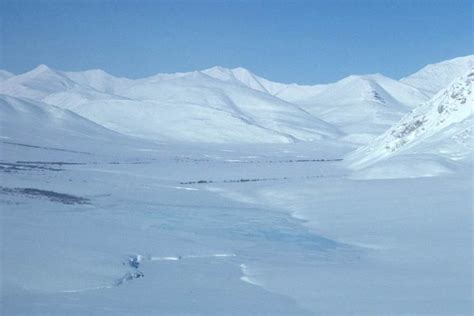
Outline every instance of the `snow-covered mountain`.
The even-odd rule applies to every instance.
[[[446,88],[437,93],[432,99],[408,113],[396,124],[379,137],[369,144],[359,149],[347,158],[354,168],[365,167],[381,160],[402,154],[412,154],[416,153],[427,154],[433,154],[453,160],[459,160],[472,155],[473,149],[472,129],[474,121],[473,117],[474,103],[473,85],[474,79],[474,69],[466,75],[454,81]]]
[[[20,98],[26,98],[41,101],[55,94],[62,93],[66,93],[70,95],[76,95],[81,98],[87,100],[101,98],[110,98],[110,96],[105,96],[99,91],[89,86],[81,84],[71,79],[63,72],[54,70],[45,65],[41,65],[26,73],[11,77],[0,83],[0,94],[8,95]]]
[[[417,72],[400,80],[400,82],[413,86],[431,97],[439,91],[449,85],[454,80],[464,75],[468,69],[474,68],[474,55],[468,55],[470,56],[460,57],[438,63],[428,65]]]
[[[382,132],[397,121],[408,109],[426,101],[428,96],[416,88],[379,74],[354,76],[350,76],[332,84],[308,86],[293,84],[284,84],[270,81],[260,77],[243,68],[228,69],[220,67],[214,67],[200,72],[224,82],[245,86],[272,95],[290,103],[298,105],[314,115],[336,126],[348,134],[363,134],[376,135]]]
[[[398,81],[379,74],[350,76],[332,84],[308,86],[273,82],[258,76],[243,68],[228,69],[219,67],[185,73],[160,74],[140,79],[117,78],[101,70],[62,72],[42,65],[26,73],[15,76],[6,72],[0,74],[0,93],[18,98],[27,98],[70,110],[96,123],[120,133],[162,141],[205,142],[271,143],[343,138],[347,141],[364,144],[390,127],[412,108],[427,101],[434,88],[468,66],[472,61],[472,55],[426,67],[413,75]],[[440,75],[446,69],[446,75]]]
[[[425,101],[427,97],[416,89],[379,74],[372,75],[350,76],[332,84],[327,85],[318,93],[309,97],[302,96],[295,102],[311,113],[337,126],[349,135],[377,135],[381,133],[397,121],[412,107]]]
[[[324,138],[334,138],[341,134],[337,128],[317,118],[295,105],[263,92],[241,85],[214,78],[202,72],[195,72],[172,75],[161,75],[135,80],[114,77],[101,71],[88,71],[81,73],[65,73],[53,70],[43,65],[32,71],[5,81],[0,88],[0,92],[17,97],[24,97],[37,100],[60,107],[72,110],[90,120],[116,131],[136,136],[160,140],[196,142],[266,142],[270,143],[281,142],[305,141]]]

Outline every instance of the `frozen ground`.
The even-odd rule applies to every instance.
[[[160,314],[271,315],[367,315],[410,314],[469,315],[472,311],[472,180],[470,171],[433,178],[378,180],[350,180],[340,160],[350,148],[322,143],[248,146],[198,145],[183,146],[145,143],[110,143],[106,149],[81,147],[71,143],[67,148],[31,147],[8,140],[1,143],[2,159],[2,185],[0,189],[2,248],[2,315]]]

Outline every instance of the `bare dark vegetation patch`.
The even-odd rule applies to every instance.
[[[48,150],[65,152],[76,153],[91,155],[93,154],[89,152],[76,151],[67,149],[48,147],[38,146],[25,144],[12,142],[4,141],[3,144],[13,145],[31,148],[43,149]]]
[[[20,164],[35,165],[56,165],[60,166],[67,165],[86,165],[86,163],[70,162],[52,161],[17,161],[16,163]]]
[[[216,180],[198,180],[194,181],[180,182],[181,185],[206,184],[219,183],[239,183],[256,182],[277,181],[281,181],[294,179],[296,178],[284,177],[280,177],[278,178],[244,178],[238,179]],[[298,178],[300,179],[306,179],[323,178],[327,178],[332,177],[334,176],[322,175],[314,175],[310,176],[306,176]]]
[[[0,193],[7,194],[17,195],[21,195],[26,196],[32,198],[45,198],[53,202],[57,202],[70,205],[77,204],[91,204],[89,199],[73,195],[63,193],[59,193],[54,191],[44,190],[32,188],[14,188],[0,187]]]
[[[200,159],[195,159],[187,157],[176,157],[173,159],[177,162],[211,162],[215,163],[234,164],[262,164],[285,163],[303,163],[326,162],[339,162],[343,160],[342,158],[335,158],[327,159],[323,158],[315,159],[296,159],[262,160],[222,160]]]
[[[33,170],[40,171],[61,171],[64,169],[58,168],[57,168],[45,165],[41,165],[29,163],[14,163],[0,162],[0,171],[5,172],[10,172],[29,171]]]

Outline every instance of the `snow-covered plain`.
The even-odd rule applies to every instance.
[[[1,72],[0,88],[0,169],[1,263],[0,314],[5,315],[426,315],[472,315],[472,129],[472,56],[440,63],[400,81],[377,75],[352,76],[334,84],[313,86],[286,85],[263,79],[241,68],[231,70],[218,67],[194,73],[158,75],[138,80],[116,78],[98,70],[76,73],[62,72],[43,66],[19,76]],[[390,138],[401,128],[422,118],[423,124],[400,137]],[[396,144],[396,150],[385,153],[387,144]]]

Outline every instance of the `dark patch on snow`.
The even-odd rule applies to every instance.
[[[285,177],[282,177],[278,178],[243,178],[239,179],[215,180],[201,180],[184,182],[180,182],[179,184],[184,185],[201,184],[224,183],[239,183],[256,182],[277,181],[281,181],[294,179],[296,178]],[[297,179],[306,179],[323,178],[327,178],[332,176],[322,175],[315,175],[311,176],[300,177]],[[338,175],[339,178],[342,175]]]
[[[86,198],[81,197],[63,193],[53,192],[55,191],[44,190],[32,188],[9,188],[0,186],[0,193],[7,194],[17,195],[21,195],[26,196],[32,198],[45,198],[53,202],[57,202],[70,205],[77,204],[90,204],[90,200]]]
[[[0,162],[0,171],[7,172],[32,171],[30,170],[41,171],[61,171],[64,169],[49,167],[47,166],[30,163],[18,163],[20,162],[14,163]]]
[[[117,286],[121,285],[125,282],[144,277],[144,275],[142,272],[138,271],[134,272],[129,272],[115,282],[116,287]]]
[[[372,95],[373,99],[380,102],[381,103],[385,104],[387,102],[383,99],[384,98],[380,96],[378,92],[374,91],[372,91]]]
[[[70,162],[52,161],[53,162],[45,161],[18,161],[15,163],[23,164],[32,165],[30,164],[37,165],[56,165],[60,166],[67,165],[86,165],[86,163]]]
[[[200,159],[196,159],[179,157],[173,159],[177,162],[210,162],[217,163],[219,162],[227,164],[261,164],[284,163],[299,163],[322,162],[339,162],[344,160],[341,158],[334,158],[302,159],[292,159],[270,160],[228,160],[220,161],[222,160]]]
[[[138,269],[142,260],[142,256],[138,255],[134,255],[130,256],[125,264],[129,266],[133,269],[133,271],[125,273],[125,275],[118,279],[116,281],[114,285],[119,286],[125,283],[126,282],[131,281],[135,279],[142,278],[144,277],[144,274],[140,271]]]
[[[140,264],[140,260],[138,256],[133,256],[129,258],[128,263],[130,266],[137,269],[138,268]]]
[[[77,151],[66,149],[61,148],[47,147],[32,145],[19,143],[13,142],[3,141],[4,144],[13,145],[31,148],[42,149],[56,151],[66,152],[83,154],[90,155],[92,155],[93,154],[89,152]]]

